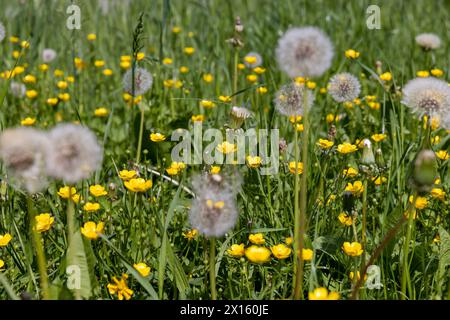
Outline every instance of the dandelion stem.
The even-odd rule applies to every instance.
[[[412,205],[410,205],[410,210],[408,210],[408,221],[406,234],[403,253],[403,265],[402,270],[401,289],[402,295],[400,299],[405,300],[407,296],[406,293],[406,288],[407,284],[410,280],[409,269],[409,250],[411,238],[412,230],[414,226],[414,220],[416,212],[415,211],[415,207],[417,196],[417,194],[414,194],[413,197]],[[410,295],[413,293],[409,291]]]
[[[303,130],[302,153],[303,170],[301,178],[300,197],[300,210],[297,209],[296,220],[295,224],[296,228],[295,233],[296,238],[297,256],[298,263],[296,271],[295,281],[294,298],[298,300],[303,298],[303,269],[304,265],[303,254],[305,226],[305,221],[307,205],[307,188],[308,166],[308,146],[309,132],[308,111],[307,107],[308,103],[308,96],[305,88],[304,87],[303,98]],[[296,157],[298,162],[298,146],[296,140]],[[296,195],[298,198],[298,187],[297,185]],[[297,135],[297,128],[295,127],[296,137]],[[298,206],[298,201],[296,200],[296,206]]]
[[[235,48],[234,55],[234,61],[233,65],[234,69],[233,76],[233,94],[232,100],[233,104],[236,104],[236,99],[237,95],[233,95],[235,94],[237,93],[238,73],[238,66],[239,56],[239,52],[237,48]]]
[[[142,144],[143,135],[144,127],[144,120],[145,116],[144,109],[143,105],[140,105],[140,124],[139,131],[138,142],[136,158],[136,163],[139,163],[141,154]]]
[[[49,300],[50,297],[49,292],[48,279],[47,268],[46,270],[47,263],[40,233],[36,231],[35,224],[35,219],[36,213],[31,196],[27,196],[28,213],[29,215],[31,232],[33,237],[33,242],[36,252],[38,266],[40,277],[40,283],[42,292],[42,296],[44,300]]]
[[[215,265],[216,248],[215,247],[215,239],[214,237],[210,239],[210,245],[209,266],[209,275],[210,279],[211,299],[213,300],[217,300],[216,284]]]
[[[68,237],[67,235],[68,241],[68,248],[71,248],[73,244],[73,239],[75,231],[75,214],[74,203],[72,198],[75,194],[72,194],[72,189],[69,185],[69,194],[67,208],[67,217]],[[80,290],[73,290],[74,295],[76,300],[81,300]],[[75,261],[74,257],[68,255],[67,260],[67,261],[71,261],[69,262]],[[74,250],[69,250],[70,255],[74,255]]]

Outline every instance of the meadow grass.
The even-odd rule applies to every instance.
[[[216,253],[214,269],[218,299],[286,299],[293,298],[294,252],[286,259],[273,258],[262,264],[253,263],[245,257],[233,257],[226,251],[234,244],[250,245],[249,234],[262,233],[268,248],[294,236],[294,199],[295,177],[289,170],[288,163],[294,161],[293,142],[296,135],[291,122],[275,111],[273,101],[276,91],[291,80],[280,71],[274,54],[278,39],[290,26],[316,25],[329,35],[335,51],[332,67],[315,81],[315,102],[308,114],[309,121],[307,192],[304,247],[313,250],[312,259],[304,261],[302,297],[320,286],[339,293],[342,299],[350,299],[356,278],[350,280],[350,272],[363,271],[366,262],[404,213],[412,209],[407,198],[415,193],[411,183],[413,163],[426,134],[425,122],[400,103],[401,87],[421,70],[443,69],[443,81],[448,81],[450,24],[450,3],[446,1],[255,1],[179,1],[157,0],[110,1],[109,13],[102,13],[97,1],[74,1],[81,9],[81,30],[66,29],[66,9],[72,1],[23,1],[0,0],[0,20],[5,26],[7,37],[0,44],[0,72],[26,65],[25,72],[10,79],[0,79],[0,129],[19,126],[26,117],[35,118],[34,128],[48,129],[60,122],[77,122],[93,130],[104,147],[104,159],[101,170],[74,186],[83,200],[75,204],[57,195],[64,182],[52,182],[46,190],[31,197],[10,183],[2,165],[0,195],[0,235],[11,233],[12,241],[0,249],[0,259],[5,263],[0,269],[0,299],[13,299],[26,290],[36,299],[44,297],[28,214],[29,200],[38,214],[48,212],[56,219],[48,232],[42,232],[51,299],[87,298],[94,299],[117,298],[106,288],[113,278],[128,274],[127,285],[133,290],[132,299],[211,299],[209,245],[215,243]],[[222,128],[228,123],[231,105],[248,105],[255,115],[242,128],[277,128],[290,147],[280,158],[280,173],[264,177],[259,170],[243,165],[223,165],[222,172],[239,171],[244,180],[238,196],[239,219],[235,227],[224,237],[211,241],[201,235],[187,236],[191,228],[188,217],[192,200],[191,181],[194,174],[211,169],[204,165],[190,165],[171,178],[166,170],[172,163],[170,133],[179,128],[192,129],[192,115],[204,114],[203,128]],[[373,264],[380,268],[380,289],[360,289],[359,299],[444,299],[450,297],[449,257],[450,247],[448,198],[440,200],[427,193],[427,207],[416,211],[407,258],[408,274],[402,273],[405,257],[406,222],[389,241]],[[136,63],[153,74],[153,85],[137,106],[124,102],[120,56],[133,54],[133,33],[142,13],[143,29],[139,44],[146,58]],[[378,176],[386,179],[377,186],[370,175],[344,176],[343,169],[360,167],[362,151],[343,155],[336,151],[337,145],[347,141],[353,143],[379,133],[387,135],[385,141],[373,142]],[[349,71],[361,81],[361,103],[348,106],[334,102],[328,94],[321,93],[332,74]],[[88,221],[105,222],[103,234],[97,240],[89,240],[77,231],[68,247],[66,209],[74,204],[76,230]],[[250,51],[260,53],[265,71],[254,84],[245,79],[252,71],[246,68],[235,73],[236,55],[240,64]],[[135,170],[144,178],[154,182],[146,193],[130,193],[118,175],[122,169]],[[25,86],[38,92],[35,99],[14,96],[10,89],[11,81],[21,82],[26,74],[36,75],[37,81]],[[424,53],[413,40],[421,32],[435,32],[442,40],[441,49]],[[81,268],[81,288],[72,290],[68,283],[66,256],[71,256]],[[381,30],[368,30],[366,8],[375,3],[381,8]],[[448,160],[438,159],[438,187],[449,194]],[[237,51],[226,41],[234,36],[235,16],[240,17],[245,30],[240,35],[245,46]],[[357,257],[347,256],[341,248],[344,241],[364,241],[364,254]],[[53,48],[58,54],[46,73],[39,70],[43,48]],[[430,147],[435,151],[448,149],[448,134],[444,128],[433,128],[430,137],[440,136],[440,142]],[[357,180],[364,182],[365,191],[360,197],[343,192],[348,184]],[[327,138],[333,123],[335,146],[327,151],[321,150],[315,142]],[[381,72],[391,72],[393,78],[386,86],[371,76],[378,73],[376,61],[381,61]],[[70,93],[70,100],[51,106],[46,101],[62,92]],[[97,198],[88,192],[93,184],[103,185],[109,194]],[[144,261],[152,270],[143,277],[132,265]],[[353,216],[353,224],[345,227],[337,217],[344,211]],[[69,75],[76,79],[64,90],[56,88],[56,83]],[[101,210],[88,212],[82,208],[87,201],[100,203]],[[157,132],[167,135],[167,141],[153,143],[148,136]],[[344,52],[352,48],[362,53],[358,59],[347,59]],[[29,42],[29,49],[10,42],[10,35]],[[219,101],[218,97],[235,95],[234,78],[239,92],[233,98],[233,103]],[[199,104],[204,98],[213,101],[217,107],[208,110]],[[168,87],[164,80],[182,80],[182,88]],[[380,107],[369,107],[368,95],[374,95]],[[109,110],[106,117],[94,116],[100,106]],[[81,69],[74,64],[75,57],[81,57],[87,67]],[[94,66],[95,60],[105,60],[105,66],[99,69]],[[191,56],[183,52],[184,47],[196,48]],[[104,67],[112,70],[112,76],[101,74]],[[63,77],[54,76],[55,68],[64,71]],[[256,87],[267,87],[267,93],[257,93]],[[89,33],[96,34],[96,41],[86,40]],[[212,74],[212,82],[203,80],[206,74]],[[182,65],[190,69],[186,74],[179,71]],[[163,64],[164,57],[172,59],[172,64]],[[13,55],[14,50],[22,52],[17,59]],[[366,220],[364,233],[362,220],[363,211]],[[327,122],[329,113],[336,119]]]

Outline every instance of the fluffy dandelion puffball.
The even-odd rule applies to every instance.
[[[303,114],[304,107],[305,108],[309,109],[314,101],[314,96],[310,90],[306,88],[304,84],[299,84],[295,82],[291,83],[283,86],[276,94],[274,102],[277,111],[281,114],[287,116],[298,116]]]
[[[47,48],[42,51],[42,58],[43,62],[48,63],[53,61],[56,57],[57,56],[56,51],[50,48]]]
[[[447,119],[450,112],[450,88],[446,82],[432,77],[426,78],[416,78],[410,81],[404,86],[402,103],[411,108],[413,112],[418,114],[419,116],[428,115],[432,117],[437,117],[444,120]]]
[[[252,115],[252,113],[248,108],[244,107],[233,106],[230,113],[235,118],[244,120],[250,118]]]
[[[25,95],[26,91],[26,86],[21,83],[13,81],[11,81],[10,86],[11,93],[16,97],[22,97]]]
[[[220,237],[231,230],[234,227],[238,217],[238,211],[236,201],[236,196],[240,188],[240,178],[236,176],[231,179],[225,180],[224,176],[217,174],[204,174],[193,177],[193,188],[196,195],[192,202],[189,218],[192,228],[196,229],[202,234],[208,237]]]
[[[143,68],[138,67],[135,69],[134,80],[135,85],[134,90],[135,90],[134,95],[137,96],[145,94],[151,87],[153,82],[153,77],[148,71]],[[123,81],[124,89],[127,93],[132,94],[132,69],[130,69],[124,74]]]
[[[279,66],[285,72],[292,78],[301,76],[306,77],[315,77],[320,76],[328,70],[331,65],[332,59],[334,54],[333,45],[328,36],[321,30],[315,27],[304,27],[302,28],[292,28],[286,31],[284,35],[278,40],[278,45],[276,51],[276,55]]]
[[[330,79],[328,89],[329,93],[336,102],[344,102],[351,101],[359,96],[361,86],[359,80],[354,76],[348,73],[341,73],[335,75]]]
[[[8,129],[2,132],[0,136],[0,156],[6,167],[8,172],[8,177],[13,185],[20,189],[24,188],[28,192],[33,194],[42,190],[47,186],[47,182],[45,170],[45,159],[51,149],[49,140],[46,134],[33,128],[18,128],[14,129]]]
[[[102,148],[99,144],[95,135],[92,131],[85,127],[73,124],[61,124],[52,129],[49,134],[52,147],[52,151],[47,158],[47,171],[48,175],[65,181],[69,183],[74,183],[89,177],[95,171],[100,168],[103,157],[103,152]]]
[[[6,33],[4,25],[0,22],[0,42],[2,42],[4,40]]]
[[[440,37],[435,34],[431,33],[423,33],[416,36],[415,40],[418,45],[424,49],[429,50],[436,49],[440,47],[441,43]]]
[[[251,68],[255,68],[260,66],[262,64],[263,60],[260,54],[259,54],[255,52],[249,52],[244,58],[244,63],[247,67]]]

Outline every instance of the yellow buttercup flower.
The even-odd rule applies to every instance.
[[[173,26],[171,31],[176,34],[180,33],[182,30],[180,27],[176,26]]]
[[[256,244],[264,244],[265,242],[264,235],[262,233],[258,233],[256,234],[250,234],[248,238],[251,243]]]
[[[417,77],[421,77],[426,78],[424,77],[429,77],[430,74],[429,71],[425,70],[420,70],[422,71],[417,71],[416,75]]]
[[[315,144],[317,145],[321,148],[325,150],[329,149],[330,148],[334,145],[334,142],[326,139],[319,139],[319,141]]]
[[[205,100],[201,100],[200,103],[201,106],[206,109],[211,109],[215,107],[216,106],[214,102],[213,101],[204,99]]]
[[[211,166],[210,173],[212,174],[216,174],[220,173],[221,169],[219,166]]]
[[[250,82],[256,82],[258,80],[258,76],[254,74],[249,74],[251,75],[247,75],[246,79]]]
[[[122,69],[127,69],[131,67],[131,62],[129,61],[121,61],[120,64],[119,64]]]
[[[146,277],[150,274],[150,270],[151,270],[149,266],[143,262],[139,262],[139,263],[133,265],[134,269],[138,271],[141,276]]]
[[[313,254],[313,250],[311,249],[303,248],[302,251],[302,257],[304,261],[308,261],[312,260]]]
[[[57,87],[62,90],[66,89],[68,87],[68,83],[65,81],[58,81],[57,83]]]
[[[227,103],[232,101],[231,97],[226,95],[221,95],[217,98],[222,102],[223,102]]]
[[[270,260],[271,252],[270,250],[264,247],[263,247],[252,245],[245,250],[245,255],[249,261],[261,264],[266,262]]]
[[[167,57],[163,59],[162,62],[164,65],[171,65],[173,62],[174,61],[170,58]]]
[[[363,252],[362,245],[358,242],[344,242],[342,248],[345,254],[355,257],[356,256],[360,256]]]
[[[380,142],[386,139],[387,135],[385,134],[375,134],[371,136],[372,140],[376,142]]]
[[[206,73],[208,74],[204,74],[203,77],[202,77],[205,82],[210,83],[214,80],[214,78],[212,74]]]
[[[326,122],[328,123],[332,123],[335,119],[335,116],[332,114],[327,114],[326,118]]]
[[[166,169],[166,171],[169,175],[173,176],[178,174],[179,173],[184,169],[186,168],[186,165],[182,162],[172,162],[169,168]]]
[[[185,54],[190,55],[191,55],[195,52],[195,48],[191,47],[185,47],[183,50]]]
[[[67,199],[72,196],[76,194],[77,191],[76,190],[74,187],[64,186],[65,187],[61,187],[57,193],[61,198],[66,199]]]
[[[180,73],[185,74],[189,72],[189,68],[185,66],[181,66],[179,69]]]
[[[110,69],[105,69],[102,71],[103,75],[107,76],[111,76],[113,73],[114,72]]]
[[[346,154],[351,153],[357,151],[357,146],[349,143],[347,142],[342,143],[344,144],[339,144],[337,150],[338,152],[342,154]]]
[[[5,269],[3,268],[5,264],[3,260],[0,259],[0,271],[3,271]]]
[[[48,98],[46,102],[47,102],[47,104],[51,106],[55,106],[58,102],[59,101],[58,98]]]
[[[415,208],[418,209],[423,209],[427,207],[428,203],[428,201],[426,197],[417,196],[415,200]],[[411,195],[409,198],[409,202],[412,203],[413,203],[414,199],[415,198]]]
[[[387,182],[387,178],[385,177],[380,176],[376,177],[373,177],[372,180],[374,183],[374,184],[378,186],[386,182]]]
[[[358,180],[359,181],[355,181],[353,184],[349,182],[346,187],[345,190],[346,191],[350,191],[353,195],[358,196],[364,191],[364,187],[362,182]]]
[[[339,214],[338,219],[343,225],[347,226],[351,226],[353,224],[353,220],[352,217],[347,214],[343,212]]]
[[[271,247],[270,249],[273,255],[278,259],[285,259],[289,257],[292,251],[291,248],[288,247],[284,244],[279,244]]]
[[[165,140],[166,140],[166,136],[160,133],[153,133],[151,134],[150,135],[150,140],[154,142],[161,142]]]
[[[72,201],[74,201],[74,203],[78,204],[82,199],[81,195],[77,194],[74,194],[72,197]]]
[[[446,160],[450,158],[450,156],[447,151],[444,150],[440,150],[436,152],[435,153],[438,158],[442,160]]]
[[[192,229],[186,232],[182,232],[184,233],[182,234],[184,238],[188,239],[190,241],[196,238],[198,234],[198,230],[196,229]]]
[[[108,115],[109,113],[108,109],[104,108],[105,107],[100,107],[95,110],[94,115],[98,117],[104,117]]]
[[[441,201],[445,200],[445,195],[446,195],[445,191],[444,191],[440,188],[433,188],[430,193],[431,193],[431,196],[436,199],[443,200]]]
[[[258,93],[263,94],[267,93],[268,90],[267,87],[261,86],[263,87],[259,87],[256,89]]]
[[[97,225],[95,222],[90,221],[85,223],[84,222],[84,226],[80,228],[82,234],[87,238],[91,240],[95,240],[98,239],[99,235],[103,233],[104,226],[103,222],[99,222]]]
[[[354,277],[354,273],[352,270],[349,274],[349,277],[352,281]],[[360,273],[358,270],[356,274],[357,276],[357,280],[360,280],[361,276],[360,278]],[[364,279],[365,280],[367,280],[367,274],[365,274]]]
[[[38,93],[36,90],[27,90],[25,93],[26,97],[30,99],[33,99],[37,97]]]
[[[23,78],[23,82],[28,84],[32,84],[36,83],[36,77],[32,75],[29,74],[27,75]]]
[[[345,51],[345,56],[350,59],[356,59],[360,56],[360,52],[357,51],[353,49],[349,49]]]
[[[36,118],[26,117],[25,119],[21,120],[21,125],[26,126],[31,126],[36,123]]]
[[[62,93],[58,94],[58,99],[62,101],[66,102],[70,100],[70,94],[68,93]]]
[[[289,121],[294,124],[297,123],[298,123],[302,120],[302,116],[300,115],[296,115],[298,116],[291,116],[289,117]]]
[[[222,143],[218,145],[217,144],[216,150],[221,153],[226,154],[233,153],[237,151],[237,147],[236,144],[228,143],[230,142],[226,141]]]
[[[243,243],[239,244],[233,244],[228,250],[227,248],[227,253],[231,256],[236,258],[240,258],[241,257],[245,254],[245,250],[244,245]]]
[[[99,210],[100,208],[100,204],[98,203],[87,202],[83,207],[84,210],[88,212],[94,212]]]
[[[390,72],[386,72],[380,75],[380,79],[383,81],[391,81],[392,79],[392,74]]]
[[[288,245],[292,245],[293,241],[293,237],[286,237],[285,239],[285,243]]]
[[[191,119],[193,123],[194,122],[203,122],[205,118],[205,116],[201,114],[197,115],[192,115]]]
[[[136,55],[136,60],[139,61],[143,60],[145,57],[145,53],[143,52],[138,52]]]
[[[108,292],[112,295],[117,295],[119,300],[123,300],[125,298],[126,300],[130,300],[134,292],[134,291],[129,288],[127,284],[128,275],[124,274],[122,274],[122,276],[120,280],[115,277],[112,278],[113,282],[114,283],[109,283],[107,286]]]
[[[151,188],[153,184],[151,180],[146,180],[142,178],[134,178],[127,181],[124,181],[124,184],[127,189],[133,192],[144,192]]]
[[[257,67],[253,69],[254,72],[258,74],[262,74],[265,73],[266,69],[262,67]]]
[[[256,168],[260,167],[262,161],[261,157],[257,156],[252,156],[248,155],[246,159],[247,161],[247,165],[251,168]]]
[[[351,167],[347,168],[349,169],[344,169],[343,172],[344,177],[350,177],[352,178],[358,175],[358,170]]]
[[[119,176],[122,180],[127,181],[137,177],[137,172],[134,170],[122,170],[119,172]]]
[[[430,70],[431,74],[436,77],[440,77],[444,74],[443,70],[435,68],[435,69]]]
[[[96,34],[92,33],[91,33],[87,35],[87,40],[90,41],[95,41],[97,38]]]
[[[12,237],[9,233],[7,233],[3,235],[0,235],[0,247],[4,247],[11,241]]]
[[[295,163],[297,162],[293,161],[289,163],[289,169],[290,173],[295,174],[302,174],[303,170],[303,163],[301,162]]]
[[[43,213],[36,216],[35,217],[35,230],[40,233],[47,231],[50,229],[54,222],[54,217],[53,217],[48,213]]]
[[[334,291],[329,292],[326,288],[320,287],[321,288],[317,288],[312,291],[308,293],[308,299],[311,300],[339,300],[341,295],[337,292],[332,292]]]

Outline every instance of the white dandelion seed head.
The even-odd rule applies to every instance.
[[[2,132],[0,136],[0,156],[7,169],[9,179],[12,185],[19,189],[24,189],[28,192],[34,194],[44,189],[48,183],[45,171],[45,158],[51,149],[49,140],[47,136],[44,132],[31,128],[19,127],[21,128],[9,129]]]
[[[252,112],[248,109],[245,107],[243,107],[233,106],[231,110],[231,115],[236,118],[244,120],[249,118],[252,116]]]
[[[42,51],[42,59],[44,63],[48,63],[53,61],[56,57],[57,55],[56,51],[50,48],[47,48]]]
[[[6,33],[4,25],[0,22],[0,42],[2,42],[4,40]]]
[[[275,106],[277,111],[281,114],[287,116],[298,116],[303,114],[304,107],[308,109],[307,110],[311,107],[314,101],[314,96],[311,90],[307,89],[304,84],[300,84],[293,82],[286,85],[282,86],[276,94],[274,101]],[[305,93],[306,95],[306,106],[305,103]]]
[[[416,78],[408,82],[404,87],[402,92],[403,96],[402,103],[411,108],[413,112],[421,116],[425,114],[432,117],[437,117],[442,120],[447,119],[450,112],[450,88],[446,82],[432,77],[428,77],[426,78]]]
[[[26,89],[25,85],[21,83],[13,81],[11,81],[10,86],[11,93],[16,97],[22,97],[25,95]]]
[[[137,67],[135,70],[134,79],[135,77],[135,93],[134,91],[135,96],[143,95],[151,88],[153,81],[153,77],[148,71],[143,68]],[[127,93],[132,94],[132,69],[130,69],[124,74],[123,81],[124,89]]]
[[[49,135],[52,149],[47,158],[47,169],[48,175],[65,181],[69,183],[75,183],[90,176],[95,171],[100,168],[103,157],[103,152],[102,148],[99,144],[95,135],[90,129],[79,125],[71,124],[60,124],[50,131]]]
[[[430,33],[424,33],[417,35],[415,39],[416,43],[421,47],[427,50],[436,49],[440,47],[441,43],[441,39],[436,34]]]
[[[301,76],[306,77],[316,77],[320,76],[330,68],[334,52],[332,43],[328,36],[321,30],[315,27],[305,27],[301,28],[292,28],[286,31],[282,37],[278,41],[278,45],[276,51],[277,60],[280,68],[292,78]]]
[[[263,62],[263,60],[260,54],[256,52],[249,52],[244,58],[244,64],[249,68],[255,68],[260,66]],[[255,58],[253,59],[256,61],[249,63],[246,58],[249,57]]]
[[[237,193],[239,193],[241,181],[239,176],[236,176],[231,179],[225,179],[224,176],[217,174],[202,174],[193,178],[193,190],[197,197],[193,199],[190,211],[189,218],[192,228],[196,229],[202,234],[208,237],[221,237],[231,230],[235,226],[238,216],[238,212],[236,200]]]
[[[336,102],[344,102],[351,101],[359,96],[361,86],[359,80],[354,76],[348,73],[340,73],[335,75],[330,79],[328,89],[329,93]]]

